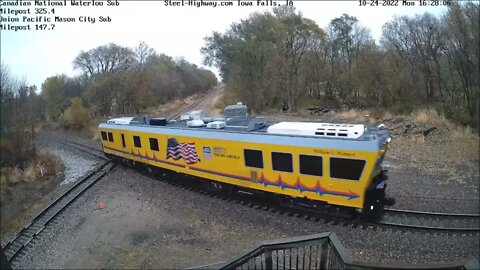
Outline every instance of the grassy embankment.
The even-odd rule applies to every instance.
[[[15,167],[5,167],[1,168],[0,185],[1,187],[0,192],[1,226],[0,235],[3,236],[12,232],[27,220],[37,210],[42,206],[41,202],[45,196],[62,180],[59,175],[63,170],[63,163],[55,156],[47,152],[41,151],[37,153],[36,158],[31,160],[25,168]]]

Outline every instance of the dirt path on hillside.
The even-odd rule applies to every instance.
[[[202,110],[204,114],[209,115],[211,114],[217,100],[222,96],[224,89],[224,84],[218,84],[214,89],[207,93],[207,94],[198,104],[194,106],[191,110]]]

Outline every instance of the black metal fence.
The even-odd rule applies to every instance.
[[[347,253],[344,247],[334,233],[329,232],[302,237],[298,237],[266,242],[248,253],[238,258],[228,262],[219,263],[196,268],[197,269],[479,269],[479,264],[478,260],[473,260],[455,263],[427,265],[393,265],[362,263],[353,262]]]

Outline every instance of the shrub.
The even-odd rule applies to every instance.
[[[73,98],[72,101],[71,107],[64,113],[60,119],[60,124],[63,128],[80,130],[87,126],[89,121],[89,115],[87,110],[83,106],[80,98]]]
[[[54,155],[47,152],[42,152],[38,154],[36,168],[37,175],[43,176],[47,175],[55,175],[59,173],[63,168],[63,163],[59,158]]]

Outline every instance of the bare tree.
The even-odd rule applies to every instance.
[[[104,73],[114,73],[126,70],[130,68],[134,61],[134,53],[132,49],[111,43],[110,44],[98,47],[88,51],[81,51],[79,55],[74,59],[73,63],[74,69],[79,69],[91,76]]]

